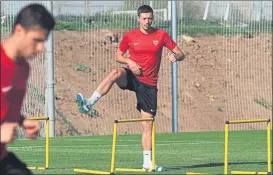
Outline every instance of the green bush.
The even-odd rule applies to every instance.
[[[72,66],[73,69],[77,71],[85,71],[90,72],[93,70],[91,68],[83,64],[76,63],[75,62]]]
[[[185,19],[177,21],[177,34],[180,35],[184,34],[193,36],[210,35],[233,35],[249,33],[257,33],[268,32],[272,26],[272,22],[268,21],[252,22],[248,23],[246,27],[241,27],[235,23],[228,23],[220,25],[220,21],[215,21],[193,20],[186,20]],[[64,30],[83,31],[87,31],[105,28],[103,29],[119,28],[125,30],[131,30],[138,27],[138,24],[135,18],[130,15],[110,15],[109,13],[105,13],[101,14],[97,13],[95,16],[89,17],[62,16],[58,16],[56,25],[55,30]],[[172,21],[164,21],[156,20],[153,22],[153,26],[164,30],[171,34],[172,30]]]

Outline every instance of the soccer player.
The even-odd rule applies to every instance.
[[[137,13],[138,17],[139,27],[131,31],[127,32],[124,36],[116,53],[116,61],[127,66],[114,69],[99,85],[90,98],[86,98],[80,93],[77,94],[77,100],[80,112],[90,114],[94,105],[100,98],[108,93],[114,83],[116,83],[120,88],[124,90],[126,89],[135,92],[137,100],[136,108],[140,113],[142,118],[151,118],[155,117],[157,108],[157,85],[163,47],[167,48],[173,53],[169,55],[169,60],[172,62],[181,61],[184,59],[185,55],[177,45],[171,38],[168,33],[160,29],[152,27],[153,15],[153,9],[147,5],[143,5],[138,8]],[[143,168],[147,170],[152,170],[152,157],[151,153],[152,149],[152,122],[148,121],[149,122],[142,122],[143,130],[142,138],[143,156]],[[129,57],[124,56],[127,50],[129,51]],[[162,167],[156,167],[156,171],[162,170]]]
[[[44,44],[50,32],[55,27],[55,21],[51,14],[46,9],[44,6],[37,4],[30,4],[22,9],[18,14],[16,18],[11,36],[0,45],[1,55],[1,121],[1,139],[0,168],[1,174],[10,175],[8,174],[24,175],[28,175],[32,174],[30,170],[28,170],[25,164],[16,157],[14,153],[6,151],[6,145],[12,142],[16,137],[16,130],[18,126],[22,126],[25,131],[27,138],[31,139],[35,139],[40,128],[38,121],[26,120],[21,114],[22,103],[25,96],[30,67],[27,61],[33,59],[40,52],[44,52]]]

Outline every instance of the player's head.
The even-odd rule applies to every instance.
[[[43,51],[44,49],[44,43],[47,39],[48,35],[54,27],[55,25],[55,21],[53,17],[50,13],[43,5],[37,4],[30,4],[23,8],[18,14],[15,21],[12,32],[13,37],[18,41],[17,50],[18,48],[19,55],[24,57],[26,58],[30,58],[35,57],[38,53]]]
[[[144,29],[145,30],[149,30],[151,28],[153,19],[153,10],[150,6],[146,5],[143,5],[139,7],[137,11],[138,19],[138,21],[140,25],[140,27]]]

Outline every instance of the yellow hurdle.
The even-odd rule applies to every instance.
[[[27,117],[29,118],[25,118],[28,120],[49,120],[49,117]]]
[[[129,119],[115,120],[114,123],[113,143],[112,152],[111,170],[111,171],[109,172],[114,173],[114,171],[125,172],[153,172],[155,169],[155,129],[154,118],[140,118],[136,119]],[[154,122],[152,124],[152,170],[139,169],[129,168],[115,168],[115,157],[116,149],[117,131],[117,124],[119,123],[136,122],[141,122],[144,121],[150,121]]]
[[[33,170],[45,170],[47,168],[43,167],[28,167],[28,169]]]
[[[112,150],[111,163],[110,172],[106,171],[99,171],[93,170],[79,169],[75,168],[74,171],[75,172],[81,173],[96,174],[114,174],[115,171],[120,172],[144,172],[142,173],[149,172],[153,172],[155,169],[155,129],[154,118],[139,118],[135,119],[127,119],[115,120],[114,123],[113,133],[112,146]],[[150,121],[154,122],[152,124],[152,170],[139,169],[129,168],[115,168],[116,151],[117,135],[117,129],[118,123],[138,122],[142,122],[144,121]]]
[[[207,174],[205,175],[209,175],[209,173],[204,173],[192,172],[188,172],[185,174],[190,175],[199,175],[199,174],[204,175]]]
[[[115,159],[116,147],[117,133],[117,122],[114,122],[114,126],[113,137],[112,148],[112,152],[111,167],[110,172],[113,173],[115,169],[114,166],[115,168]]]
[[[271,126],[270,122],[271,121],[267,122],[267,141],[268,155],[268,172],[271,173],[272,173],[272,169],[271,158]]]
[[[78,169],[74,169],[74,172],[82,173],[97,174],[110,174],[110,172],[104,171],[100,171],[90,170]]]
[[[249,120],[231,120],[227,121],[229,125],[230,124],[236,124],[247,123],[251,123],[266,122],[270,122],[270,119],[251,119]]]
[[[272,170],[271,159],[271,128],[270,119],[253,119],[249,120],[234,120],[226,121],[225,124],[225,134],[224,153],[224,174],[228,174],[228,141],[229,135],[228,137],[229,128],[229,124],[235,124],[248,123],[267,122],[267,157],[268,167],[267,172],[260,172],[242,171],[232,171],[231,174],[271,174]]]
[[[116,168],[115,171],[120,172],[144,172],[142,173],[147,172],[152,172],[152,170],[139,169],[127,168]]]
[[[266,175],[269,173],[267,172],[259,172],[245,171],[231,171],[231,174],[266,174]]]
[[[149,121],[154,121],[154,118],[138,118],[136,119],[127,119],[115,120],[114,123],[123,123],[134,122]]]
[[[46,141],[45,146],[46,144],[45,153],[45,167],[37,167],[29,166],[28,169],[33,170],[45,170],[49,168],[49,117],[29,117],[25,119],[30,120],[45,120],[46,122]]]
[[[229,129],[229,126],[226,122],[225,127],[225,138],[224,151],[225,149],[224,154],[224,174],[228,174],[228,141],[229,131],[228,133]]]
[[[155,162],[155,125],[153,121],[152,128],[152,170],[155,170],[156,167]]]
[[[46,163],[45,167],[48,168],[49,168],[49,121],[47,118],[46,123]]]

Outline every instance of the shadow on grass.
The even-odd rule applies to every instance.
[[[191,169],[189,168],[204,168],[213,167],[224,166],[224,163],[207,163],[205,164],[188,165],[174,166],[167,167],[163,167],[166,168],[166,171],[178,170],[182,170],[187,168]],[[254,164],[259,165],[267,165],[267,162],[235,162],[237,163],[233,162],[230,162],[229,165],[256,165]]]
[[[208,163],[204,164],[188,165],[180,165],[165,167],[164,168],[163,172],[177,170],[182,170],[196,168],[204,168],[215,167],[219,167],[224,166],[224,163]],[[72,173],[74,168],[81,169],[90,170],[101,171],[105,171],[105,170],[99,170],[91,167],[85,166],[78,166],[74,167],[57,167],[47,169],[50,170],[66,170],[71,169]],[[267,162],[234,162],[230,162],[229,165],[267,165]]]

